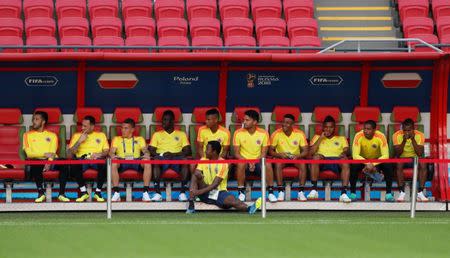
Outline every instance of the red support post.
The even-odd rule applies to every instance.
[[[225,126],[226,122],[226,111],[227,107],[226,104],[227,92],[228,72],[228,63],[226,62],[221,62],[220,68],[219,79],[218,100],[218,108],[222,118],[222,122]]]
[[[84,107],[85,105],[85,97],[86,71],[86,62],[84,61],[80,61],[78,65],[77,84],[77,107]]]
[[[370,73],[370,69],[371,67],[369,62],[363,62],[362,66],[361,75],[360,95],[360,106],[368,106],[369,84]]]

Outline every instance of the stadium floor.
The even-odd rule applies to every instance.
[[[69,213],[0,213],[0,258],[27,257],[163,257],[397,257],[448,257],[450,233],[450,212],[417,212],[417,219],[410,219],[408,212],[270,212],[265,220],[259,214],[252,216],[236,212],[200,212],[190,216],[179,212],[114,212],[112,221],[106,220],[105,213],[83,212],[71,212]]]

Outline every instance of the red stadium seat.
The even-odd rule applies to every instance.
[[[56,6],[57,17],[59,18],[59,19],[67,17],[86,17],[86,1],[84,0],[57,0],[56,2],[55,0]]]
[[[151,18],[153,15],[153,7],[152,0],[122,0],[122,13],[124,20],[125,20],[131,17],[144,17]]]
[[[217,36],[200,36],[196,37],[193,37],[192,40],[192,46],[198,46],[196,47],[205,46],[209,46],[222,47],[223,45],[223,43],[222,38],[221,38]],[[222,52],[222,50],[212,50],[200,49],[196,49],[198,50],[193,50],[193,52]]]
[[[184,7],[185,5],[183,0],[157,0],[159,1],[155,1],[155,14],[157,21],[161,18],[184,18],[184,12],[185,8]]]
[[[398,123],[402,123],[405,119],[409,118],[413,120],[415,122],[421,122],[421,117],[420,112],[418,107],[414,106],[395,106],[392,111],[390,117],[391,122]]]
[[[349,136],[351,143],[352,146],[352,142],[356,133],[363,129],[363,125],[365,121],[370,120],[377,122],[377,129],[382,131],[384,134],[385,130],[384,125],[381,125],[378,123],[382,121],[381,112],[379,107],[368,107],[356,106],[353,111],[351,118],[351,121],[354,123],[349,124]]]
[[[22,1],[20,0],[4,0],[0,1],[0,17],[5,18],[21,18],[22,5]]]
[[[129,118],[133,119],[136,124],[133,136],[142,136],[145,140],[146,136],[146,130],[145,126],[139,124],[143,122],[143,115],[141,109],[138,107],[117,107],[114,111],[112,121],[115,125],[111,125],[110,130],[111,140],[116,136],[121,136],[122,134],[121,129],[121,125],[119,125]]]
[[[440,37],[440,43],[443,44],[450,44],[450,33],[449,35],[445,35]],[[442,47],[441,49],[446,52],[450,52],[450,47]]]
[[[290,114],[294,116],[295,120],[295,126],[300,128],[299,124],[302,120],[301,112],[299,107],[297,106],[275,106],[272,112],[271,117],[271,124],[269,124],[269,133],[272,134],[276,129],[280,128],[286,114]],[[304,127],[300,129],[304,130]]]
[[[253,34],[253,22],[251,19],[247,18],[227,18],[222,21],[223,31],[224,37],[225,39],[231,36],[252,36]]]
[[[293,18],[313,18],[314,16],[314,4],[313,0],[285,0],[283,1],[284,13],[285,17],[287,21]]]
[[[216,2],[217,1],[206,0],[186,0],[186,4],[188,19],[190,20],[194,18],[204,18],[202,17],[211,18],[216,18],[217,7]]]
[[[92,35],[94,38],[100,36],[113,36],[120,37],[122,34],[122,23],[120,19],[116,17],[98,17],[91,20],[92,31]]]
[[[316,20],[312,18],[292,18],[287,22],[288,32],[289,36],[291,39],[298,36],[318,36],[318,25],[317,20]]]
[[[56,27],[55,20],[51,18],[43,17],[37,17],[35,18],[30,18],[25,20],[25,28],[27,37],[34,36],[50,36],[54,37],[55,35]]]
[[[433,34],[434,28],[434,24],[432,19],[427,17],[407,17],[403,22],[403,27],[404,37],[407,38],[411,35],[416,34]]]
[[[0,45],[9,46],[23,46],[23,41],[22,37],[12,36],[0,36]],[[5,48],[1,50],[0,53],[21,53],[24,51],[21,49]]]
[[[275,18],[279,18],[281,17],[282,5],[280,0],[252,0],[251,2],[253,19],[256,20],[260,18],[266,18],[270,17]]]
[[[93,39],[93,45],[96,46],[124,46],[124,42],[123,38],[116,36],[98,36]],[[123,49],[114,48],[108,49],[109,48],[105,48],[101,49],[95,49],[94,52],[123,52]]]
[[[400,15],[400,20],[403,21],[407,17],[428,17],[429,7],[429,0],[398,0],[399,11]]]
[[[130,17],[125,20],[125,30],[127,37],[143,36],[150,37],[154,37],[156,28],[154,19],[153,18],[145,17]]]
[[[91,20],[98,17],[118,17],[118,11],[119,9],[118,0],[89,0],[88,3],[89,12]]]
[[[219,0],[219,8],[221,19],[223,20],[227,18],[240,17],[244,18],[248,18],[249,14],[249,1],[247,0]]]
[[[438,37],[433,34],[415,34],[408,37],[413,38],[417,38],[422,40],[430,44],[438,44],[439,42]],[[420,42],[416,41],[408,43],[414,50],[416,52],[434,52],[436,51],[426,46],[420,46],[416,47],[417,44],[421,44]]]
[[[243,123],[244,119],[245,113],[247,110],[254,110],[258,112],[260,114],[261,112],[259,107],[251,106],[239,106],[235,107],[231,117],[231,122],[234,124],[239,124]]]
[[[128,46],[156,46],[156,41],[154,37],[152,36],[134,36],[132,37],[127,37],[125,41],[125,45]],[[155,52],[155,50],[143,49],[127,49],[127,52],[132,53],[144,53]]]
[[[256,41],[254,37],[248,36],[230,36],[225,38],[225,46],[232,47],[255,47],[256,45]],[[228,52],[233,53],[254,53],[257,51],[255,50],[245,49],[239,50],[235,49],[237,50],[228,50]]]
[[[53,18],[53,1],[51,0],[24,0],[23,3],[23,7],[24,11],[25,19],[27,19],[35,17],[44,17]]]
[[[78,36],[87,37],[89,34],[89,26],[88,21],[86,18],[80,17],[67,17],[59,19],[58,24],[59,37],[74,36]]]
[[[186,37],[187,35],[188,26],[187,25],[187,21],[183,18],[162,18],[157,21],[157,23],[158,37],[177,36],[182,36]]]
[[[161,46],[184,47],[185,47],[189,46],[189,41],[187,37],[185,36],[166,36],[164,37],[160,37],[158,41],[158,45]],[[189,50],[187,49],[160,49],[159,52],[167,52],[165,53],[172,52],[189,52]]]
[[[150,139],[155,131],[162,130],[161,122],[162,123],[163,114],[166,110],[170,110],[174,113],[175,117],[174,121],[175,123],[175,128],[178,130],[185,131],[185,128],[186,129],[184,125],[180,125],[183,121],[183,116],[180,107],[172,106],[159,106],[161,107],[156,107],[152,116],[152,122],[156,124],[150,125]]]
[[[255,26],[257,38],[259,39],[264,36],[281,36],[279,37],[285,36],[286,32],[286,24],[284,20],[280,18],[260,18],[255,21]]]
[[[189,23],[190,29],[190,33],[191,37],[206,36],[220,36],[220,21],[215,18],[192,18]]]
[[[321,47],[321,39],[315,36],[299,36],[297,37],[291,38],[291,47]],[[320,50],[292,50],[293,53],[315,53],[319,51]]]
[[[103,132],[106,134],[106,127],[100,124],[104,123],[104,119],[103,112],[100,108],[96,107],[80,107],[78,108],[77,108],[73,117],[73,122],[77,124],[76,125],[72,125],[70,129],[71,133],[71,137],[74,133],[81,131],[81,124],[83,120],[84,117],[89,115],[94,117],[96,124],[94,128],[94,131]]]
[[[290,41],[289,43],[289,39],[286,37],[280,36],[264,36],[259,39],[259,46],[262,47],[289,47]],[[261,53],[289,53],[288,49],[284,50],[260,50]]]
[[[92,46],[92,42],[90,38],[85,36],[65,36],[60,39],[62,47],[63,46]],[[92,52],[92,49],[86,48],[82,48],[74,49],[76,48],[71,48],[69,49],[61,49],[61,52]]]
[[[57,41],[55,37],[49,36],[32,36],[27,38],[27,42],[26,42],[28,46],[55,46],[57,45]],[[34,53],[51,52],[55,52],[58,50],[54,48],[44,48],[36,49],[38,48],[35,49],[27,49],[28,54],[29,53]]]
[[[311,119],[314,124],[310,124],[309,127],[309,139],[313,139],[312,138],[315,134],[319,134],[319,136],[322,132],[322,124],[324,120],[327,116],[331,116],[335,119],[336,123],[336,128],[335,130],[336,134],[341,135],[345,135],[345,128],[343,125],[339,125],[340,122],[342,122],[342,114],[339,107],[335,106],[319,106],[314,108],[313,113]]]
[[[436,20],[436,24],[437,28],[438,36],[441,38],[447,35],[450,35],[450,17],[448,16],[441,16]]]
[[[20,125],[23,123],[23,118],[20,109],[14,108],[0,108],[0,162],[3,160],[14,160],[23,159],[24,157],[23,153],[21,149],[21,143],[23,136],[25,132],[25,127]],[[0,179],[15,180],[22,180],[26,177],[22,166],[14,165],[14,167],[10,169],[2,169],[0,172]]]
[[[23,22],[21,19],[17,18],[0,18],[0,36],[13,36],[22,37],[23,33]]]
[[[432,0],[432,6],[433,16],[436,21],[439,17],[447,16],[450,16],[450,2],[447,0]]]

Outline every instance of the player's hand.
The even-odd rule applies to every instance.
[[[117,155],[113,154],[109,156],[111,157],[109,158],[113,159],[117,159]]]
[[[198,196],[199,195],[199,191],[197,190],[191,190],[190,192],[190,196]]]
[[[279,155],[281,159],[289,159],[288,153],[283,153],[285,152],[279,154]]]
[[[55,157],[55,154],[53,153],[46,153],[44,154],[45,158],[50,159]]]
[[[90,159],[95,160],[100,158],[101,156],[101,154],[99,153],[93,153],[90,158]]]
[[[142,160],[150,160],[150,155],[148,154],[144,154],[142,158]]]
[[[168,158],[174,157],[172,156],[174,155],[170,152],[166,152],[163,154],[163,157]]]
[[[49,164],[45,164],[44,169],[43,167],[43,172],[51,170],[50,169],[51,165]]]
[[[344,153],[342,153],[339,157],[339,158],[347,160],[348,158],[346,154]]]
[[[367,171],[368,172],[373,172],[375,170],[375,166],[371,163],[370,163],[366,165]]]
[[[83,132],[80,137],[78,141],[80,143],[81,143],[85,142],[88,136],[87,133]]]
[[[254,172],[256,168],[255,164],[253,163],[251,163],[247,166],[249,166],[249,170],[250,172]]]

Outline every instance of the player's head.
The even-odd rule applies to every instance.
[[[404,134],[409,136],[410,135],[413,133],[414,129],[414,121],[410,118],[406,118],[402,123],[402,129]]]
[[[86,133],[90,133],[94,131],[95,124],[96,122],[94,117],[89,115],[87,116],[85,116],[82,121],[82,128],[81,126],[82,132]]]
[[[364,122],[363,129],[364,136],[368,139],[372,139],[375,133],[376,129],[376,122],[372,120],[368,120]]]
[[[165,110],[162,117],[162,126],[165,130],[172,129],[174,126],[175,115],[173,111],[169,110]]]
[[[220,155],[222,146],[221,145],[219,141],[209,141],[206,147],[205,156],[209,159],[218,159],[219,155]]]
[[[295,117],[291,114],[286,114],[283,119],[282,126],[282,128],[285,133],[287,132],[291,132],[293,128],[293,124],[295,123]]]
[[[132,137],[134,132],[135,126],[135,122],[133,119],[129,118],[128,118],[124,120],[121,127],[122,135],[123,137],[128,138]]]
[[[43,128],[47,124],[48,120],[48,115],[46,112],[42,111],[37,111],[33,114],[32,121],[32,127],[35,131],[36,130]]]
[[[214,127],[218,125],[219,117],[220,115],[218,110],[214,108],[206,111],[206,120],[205,122],[207,127],[209,128]]]
[[[323,132],[326,138],[327,137],[331,137],[334,135],[336,122],[335,123],[335,119],[331,116],[326,116],[324,120],[323,119],[322,128]]]
[[[254,110],[247,110],[244,114],[244,122],[243,120],[244,128],[246,129],[250,129],[256,127],[257,123],[258,125],[259,119],[260,117],[258,112]]]

